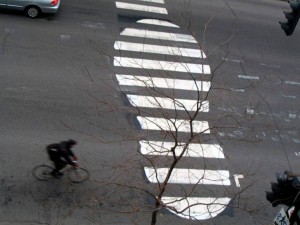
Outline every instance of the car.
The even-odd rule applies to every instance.
[[[39,16],[43,13],[51,13],[53,14],[57,12],[59,8],[60,4],[60,0],[0,0],[0,8],[10,9],[23,11],[27,16],[31,18],[35,18]]]

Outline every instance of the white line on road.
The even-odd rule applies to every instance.
[[[254,76],[250,76],[242,75],[238,75],[239,78],[244,79],[254,80],[258,80],[259,78],[260,77]]]
[[[132,86],[161,88],[172,89],[184,90],[193,91],[201,91],[206,92],[210,91],[211,83],[207,81],[198,81],[190,80],[174,79],[164,78],[152,77],[140,76],[128,75],[116,74],[116,77],[119,83],[119,85],[123,85]]]
[[[260,63],[261,66],[271,67],[276,68],[280,68],[280,65],[272,65],[270,64]]]
[[[176,213],[177,216],[188,219],[197,220],[206,220],[214,217],[221,213],[228,205],[230,203],[231,199],[227,197],[218,198],[206,197],[162,197],[162,201],[166,204],[171,208],[173,207],[180,213]]]
[[[168,14],[167,10],[164,8],[152,6],[141,5],[137,4],[128,3],[120,2],[116,2],[116,7],[122,9],[134,10],[139,11],[154,13],[161,14]]]
[[[137,23],[147,24],[152,25],[162,26],[171,27],[178,28],[180,27],[172,23],[165,21],[154,19],[141,19],[143,20],[138,20]]]
[[[241,187],[240,184],[239,179],[240,179],[244,178],[244,175],[242,175],[234,174],[234,179],[237,187]]]
[[[60,35],[61,40],[70,40],[71,36],[69,35],[61,34],[63,35]]]
[[[146,69],[158,70],[169,71],[179,72],[192,73],[205,74],[209,74],[211,73],[209,65],[198,64],[184,63],[178,62],[164,61],[152,60],[135,58],[121,57],[114,57],[114,66],[123,67],[137,68]]]
[[[131,51],[147,53],[151,53],[169,55],[175,55],[185,57],[189,57],[206,58],[205,54],[201,51],[198,49],[182,48],[167,46],[155,45],[136,43],[120,41],[116,41],[113,47],[117,50]]]
[[[191,131],[190,121],[186,120],[167,119],[154,117],[145,117],[137,116],[137,118],[142,128],[142,129],[149,130],[154,130],[171,131],[186,132],[190,133]],[[192,121],[192,128],[194,133],[199,133],[203,132],[206,133],[210,133],[210,131],[209,126],[207,121]]]
[[[161,32],[148,30],[129,28],[125,28],[125,30],[121,32],[121,35],[126,36],[138,37],[142,38],[146,38],[164,40],[180,42],[197,43],[197,42],[193,36],[184,34],[175,33]]]
[[[289,118],[292,119],[296,119],[297,117],[297,116],[296,112],[289,112]]]
[[[223,58],[224,61],[228,61],[236,63],[243,63],[244,61],[243,60],[233,59]]]
[[[283,95],[281,96],[285,98],[296,99],[296,96],[290,95]]]
[[[235,89],[231,88],[230,90],[236,92],[245,92],[245,90],[243,89]]]
[[[202,112],[209,112],[209,102],[207,101],[198,102],[197,100],[177,99],[175,98],[170,98],[154,97],[150,96],[132,95],[127,95],[128,98],[132,105],[136,107],[153,108],[159,108],[175,110],[197,111]]]
[[[140,0],[138,1],[150,2],[164,4],[165,3],[164,0]]]
[[[252,109],[248,107],[246,107],[246,113],[252,115],[256,112]]]
[[[216,144],[201,144],[189,143],[186,150],[183,156],[185,157],[216,158],[221,159],[225,158],[224,155],[223,150],[221,146]],[[165,155],[172,156],[172,153],[173,154],[171,150],[175,145],[175,143],[173,142],[147,141],[144,140],[140,141],[141,149],[141,153],[145,155],[158,155],[167,156]],[[176,145],[175,151],[175,155],[177,156],[181,155],[184,150],[185,144],[183,144],[179,143],[177,147]]]
[[[180,169],[174,168],[168,182],[169,183],[192,184],[218,185],[223,185],[227,186],[231,185],[229,177],[229,171],[225,170],[210,170],[204,169],[206,170],[196,169]],[[170,169],[171,168],[156,168],[144,167],[145,172],[148,180],[152,183],[162,183],[165,179]]]
[[[285,81],[285,84],[296,85],[300,85],[300,82],[289,81]]]

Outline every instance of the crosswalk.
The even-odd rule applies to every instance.
[[[209,101],[205,97],[212,86],[209,80],[211,73],[210,66],[205,62],[206,54],[200,49],[196,40],[192,35],[181,32],[179,26],[164,20],[154,18],[137,20],[136,24],[142,24],[144,28],[136,28],[128,27],[123,30],[114,44],[114,48],[119,54],[114,56],[113,65],[123,72],[115,75],[120,86],[131,88],[140,88],[144,94],[125,93],[132,106],[148,112],[159,109],[171,112],[167,115],[149,113],[137,116],[137,120],[142,130],[147,131],[166,131],[186,134],[207,135],[211,133],[209,121],[195,119],[190,121],[187,116],[182,118],[178,116],[178,112],[184,112],[189,115],[194,112],[208,114],[210,107]],[[160,157],[181,156],[187,159],[214,159],[221,163],[212,169],[206,168],[175,168],[167,182],[172,185],[186,185],[209,188],[220,187],[228,187],[232,186],[230,171],[218,167],[222,167],[225,156],[222,148],[215,139],[213,143],[203,143],[177,142],[167,141],[162,137],[156,140],[149,140],[145,139],[140,141],[140,151],[143,155]],[[216,216],[222,212],[230,202],[231,198],[217,193],[204,196],[173,196],[168,193],[161,199],[170,209],[175,208],[179,216],[188,219],[205,220]],[[163,6],[165,0],[137,0],[133,3],[122,1],[116,1],[116,7],[121,10],[146,12],[156,15],[167,15],[168,11]],[[166,167],[144,166],[145,175],[150,183],[158,184],[163,183],[170,169]],[[178,98],[167,94],[167,92],[184,91],[200,93],[196,99],[187,99],[183,97]],[[160,55],[180,58],[181,60],[160,59]],[[163,27],[174,30],[174,32],[165,32]],[[150,94],[149,89],[159,91]],[[176,145],[174,152],[169,151]],[[134,53],[131,58],[127,56]]]

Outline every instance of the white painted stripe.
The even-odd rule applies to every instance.
[[[275,68],[279,68],[282,66],[278,65],[274,65],[262,63],[259,64],[262,66],[271,67]]]
[[[129,28],[125,28],[124,31],[121,32],[121,35],[126,36],[139,37],[143,38],[147,38],[172,41],[180,42],[197,43],[197,42],[194,37],[190,35],[174,33],[162,32],[148,30]]]
[[[71,36],[69,35],[62,34],[61,36],[60,34],[61,40],[70,40]]]
[[[198,220],[204,220],[212,218],[216,216],[222,212],[230,202],[231,200],[232,199],[226,197],[218,198],[214,198],[208,197],[204,198],[198,197],[162,197],[162,201],[166,204],[171,208],[173,207],[177,210],[176,215],[187,219]],[[170,211],[174,213],[171,209]],[[181,212],[182,213],[177,213],[177,212]]]
[[[177,79],[162,78],[154,77],[139,76],[129,75],[115,74],[120,86],[121,85],[131,86],[148,87],[164,88],[173,89],[183,90],[194,91],[202,91],[207,92],[210,90],[211,84],[210,82],[202,81],[185,80]]]
[[[252,115],[256,112],[252,109],[248,107],[246,109],[246,113]]]
[[[191,131],[190,121],[186,120],[166,119],[162,118],[150,117],[145,117],[137,116],[138,121],[141,125],[142,129],[153,130],[175,131],[182,132],[186,132],[190,133]],[[195,133],[199,133],[203,132],[206,133],[210,133],[209,126],[207,121],[197,121],[193,120],[192,123],[193,132]]]
[[[296,119],[297,115],[296,112],[289,112],[289,118],[292,119]]]
[[[152,60],[135,58],[121,57],[114,57],[114,66],[125,67],[135,68],[148,69],[156,70],[169,71],[180,72],[191,73],[206,74],[210,74],[210,69],[209,65],[197,64],[178,62]]]
[[[245,90],[243,89],[235,89],[231,88],[230,90],[236,92],[245,92]]]
[[[153,6],[149,6],[136,4],[120,2],[116,2],[116,7],[118,8],[132,10],[148,12],[153,13],[164,14],[168,14],[166,8],[157,7]]]
[[[154,19],[141,19],[143,20],[138,20],[137,23],[147,24],[152,25],[162,26],[171,27],[178,28],[180,27],[172,23],[165,21]]]
[[[281,96],[285,98],[296,99],[296,96],[290,95],[283,95]]]
[[[177,110],[195,111],[204,112],[208,112],[209,110],[209,102],[207,101],[203,101],[199,102],[196,100],[179,99],[173,98],[151,97],[153,96],[130,95],[127,95],[128,98],[132,105],[137,107],[152,108],[159,108]]]
[[[238,75],[239,78],[244,79],[257,80],[260,78],[256,76],[250,76],[242,75]]]
[[[216,158],[221,159],[225,158],[224,155],[223,150],[221,146],[216,144],[201,144],[189,143],[187,149],[183,155],[183,157],[191,157],[212,158]],[[172,154],[171,149],[175,146],[175,142],[168,142],[148,141],[142,140],[141,142],[140,140],[141,149],[141,153],[145,155],[153,155],[172,156]],[[181,155],[184,149],[185,145],[186,144],[183,144],[179,143],[177,147],[175,149],[175,155],[177,156]]]
[[[131,51],[147,53],[151,53],[169,55],[176,55],[184,57],[189,57],[206,58],[205,54],[201,51],[198,49],[182,48],[167,46],[155,45],[136,43],[120,41],[116,41],[113,47],[117,50]]]
[[[164,0],[140,0],[138,1],[150,2],[164,4],[165,3]]]
[[[228,61],[236,63],[242,63],[245,61],[237,59],[233,59],[223,58],[224,61]]]
[[[241,187],[239,180],[239,179],[243,179],[244,177],[244,175],[238,174],[234,174],[234,179],[237,187]]]
[[[168,183],[192,184],[216,185],[223,185],[227,186],[231,185],[229,177],[229,171],[225,170],[210,170],[204,169],[206,170],[194,169],[180,169],[174,168],[170,177]],[[154,169],[154,168],[145,167],[144,170],[148,180],[152,183],[163,183],[165,180],[170,168],[158,168]]]
[[[300,82],[289,81],[285,81],[285,84],[296,85],[300,85]]]

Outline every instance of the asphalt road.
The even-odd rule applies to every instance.
[[[228,207],[222,214],[213,219],[200,222],[179,218],[165,211],[160,212],[157,224],[242,224],[270,224],[280,207],[273,209],[265,199],[265,192],[271,188],[269,182],[275,180],[275,173],[287,170],[299,171],[298,161],[299,129],[298,101],[300,80],[297,76],[300,70],[298,44],[300,32],[298,26],[292,37],[286,37],[278,24],[278,20],[284,20],[283,10],[289,9],[287,3],[278,1],[204,1],[191,0],[188,5],[179,0],[165,1],[164,7],[168,10],[167,16],[116,8],[115,1],[77,1],[63,0],[59,14],[52,16],[44,16],[34,21],[18,13],[1,11],[0,16],[0,103],[0,141],[1,145],[0,158],[0,225],[33,224],[150,224],[150,200],[140,191],[114,185],[120,183],[137,186],[152,190],[155,186],[144,181],[144,166],[148,164],[138,154],[138,140],[143,133],[132,123],[132,111],[124,97],[124,93],[139,93],[137,89],[121,89],[116,82],[115,73],[121,73],[120,69],[113,66],[113,56],[128,56],[163,60],[166,56],[144,55],[113,50],[114,42],[121,39],[120,34],[126,27],[143,28],[136,21],[143,18],[165,19],[181,27],[179,33],[192,34],[206,55],[212,74],[203,80],[211,80],[212,89],[209,93],[210,113],[199,115],[199,119],[206,119],[213,128],[213,138],[221,144],[227,161],[222,166],[232,174],[243,175],[244,179],[239,179],[240,187],[232,180],[232,186],[217,191],[232,195],[242,192],[238,199],[232,201],[233,208]],[[79,142],[74,151],[78,154],[80,163],[91,171],[91,181],[78,185],[70,184],[65,178],[44,183],[36,181],[31,174],[31,169],[36,165],[49,162],[44,149],[47,144],[71,138]],[[181,167],[199,168],[198,160],[182,161]],[[178,96],[193,96],[187,92],[178,92]],[[138,39],[133,37],[123,40],[134,41]],[[173,192],[181,192],[174,187]],[[160,4],[146,3],[155,6]],[[173,29],[164,28],[167,32]],[[159,136],[150,132],[153,137]]]

